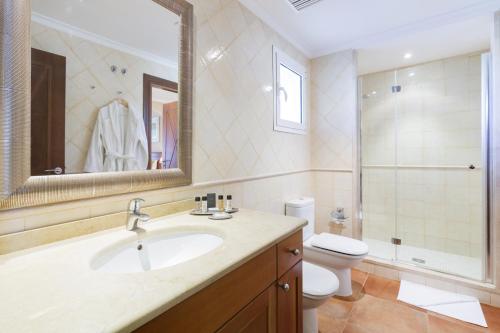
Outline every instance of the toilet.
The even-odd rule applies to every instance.
[[[368,248],[367,243],[347,237],[326,233],[314,234],[315,206],[313,198],[302,198],[286,202],[286,215],[304,218],[308,220],[308,224],[303,230],[303,236],[304,260],[311,263],[322,266],[335,274],[339,281],[339,288],[335,295],[342,296],[352,296],[351,273],[351,268],[360,263],[368,254]]]
[[[335,274],[329,270],[319,266],[303,260],[302,268],[303,274],[302,282],[303,296],[303,333],[318,333],[317,308],[320,306],[336,293],[339,288],[339,281]],[[300,209],[290,210],[288,203],[286,205],[287,215],[299,217],[304,217],[300,214],[304,212]],[[309,211],[310,207],[307,204],[304,209]],[[306,236],[306,228],[303,229],[303,236]],[[296,200],[289,202],[293,205]],[[312,205],[314,210],[314,201]],[[308,218],[315,218],[313,216]]]

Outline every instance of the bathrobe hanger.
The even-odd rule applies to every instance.
[[[126,99],[120,98],[115,98],[114,100],[122,105],[127,108],[129,108],[129,104],[128,101],[124,100]]]

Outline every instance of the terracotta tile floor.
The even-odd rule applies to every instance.
[[[484,328],[463,322],[431,312],[397,301],[397,296],[399,289],[399,281],[390,280],[354,270],[352,274],[353,286],[353,295],[349,297],[336,297],[332,298],[318,309],[318,316],[320,333],[432,333],[459,333],[500,332],[500,309],[486,305],[482,306],[489,328]]]

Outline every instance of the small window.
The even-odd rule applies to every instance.
[[[280,131],[301,134],[306,134],[306,120],[304,94],[305,71],[304,67],[299,64],[281,51],[273,46],[274,89],[274,131]]]

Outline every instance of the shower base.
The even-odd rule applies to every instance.
[[[481,258],[458,255],[440,251],[426,249],[405,245],[401,245],[397,247],[397,261],[404,263],[417,265],[416,266],[441,272],[460,276],[479,281],[484,280],[483,265]],[[367,243],[369,247],[370,256],[388,260],[395,260],[395,245],[388,242],[373,239],[365,238],[362,240]]]

